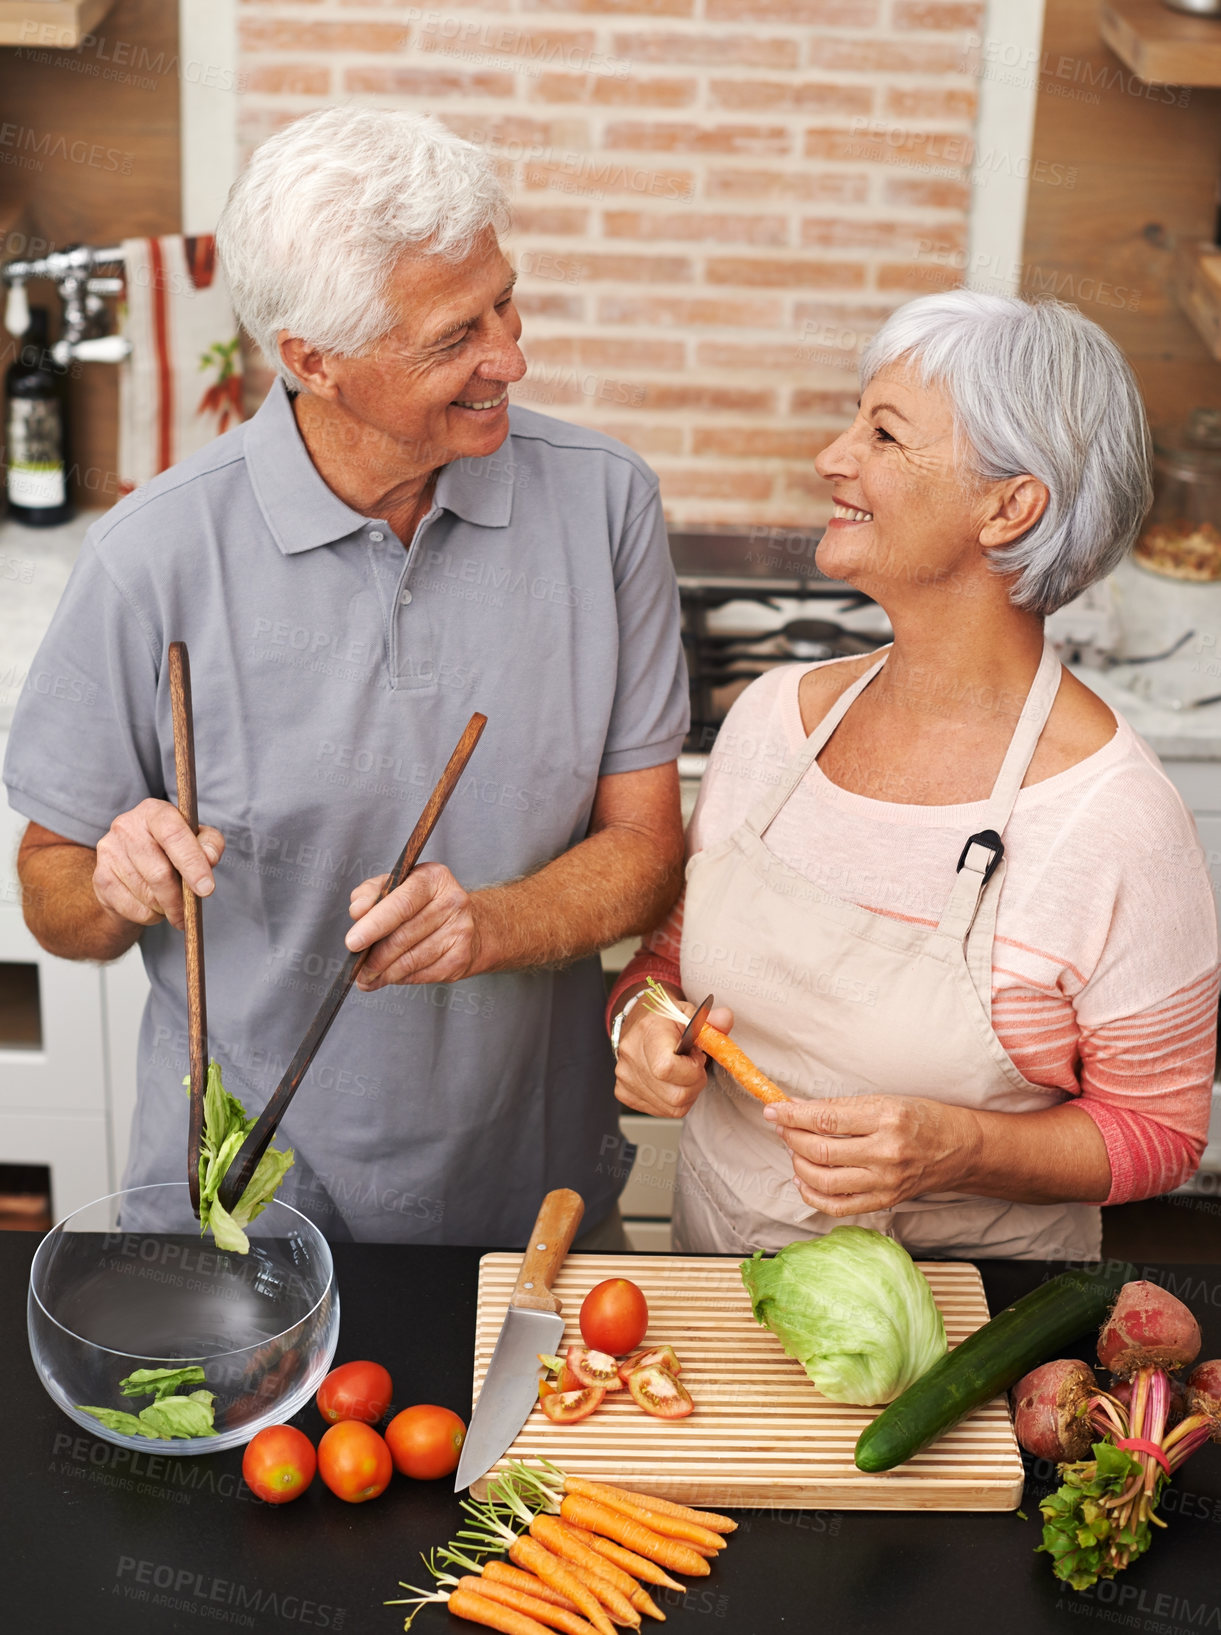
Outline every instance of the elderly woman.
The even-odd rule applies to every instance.
[[[680,889],[682,840],[675,763],[688,718],[675,585],[654,473],[621,443],[508,404],[524,368],[512,267],[501,248],[508,203],[489,157],[432,118],[385,110],[331,107],[290,124],[259,147],[231,192],[217,235],[238,314],[278,374],[256,416],[122,502],[93,526],[36,668],[71,685],[26,690],[16,714],[5,771],[12,805],[30,819],[19,860],[28,924],[45,947],[71,958],[112,959],[139,939],[152,990],[143,1030],[128,1186],[184,1175],[186,1025],[180,872],[206,897],[208,1025],[226,1084],[253,1112],[277,1083],[348,950],[369,950],[359,986],[332,1027],[281,1132],[297,1155],[282,1192],[337,1238],[521,1244],[548,1189],[578,1188],[600,1247],[618,1247],[617,1181],[597,1160],[618,1129],[611,1054],[599,1024],[605,995],[597,949],[655,922]],[[474,709],[489,725],[417,871],[376,907],[376,894]],[[181,637],[192,658],[201,833],[195,838],[170,800],[175,783],[165,647]]]
[[[1208,875],[1191,818],[1152,754],[1126,723],[1060,665],[1044,637],[1043,618],[1112,569],[1132,543],[1150,499],[1148,434],[1136,383],[1114,342],[1072,308],[960,291],[916,300],[893,315],[865,353],[858,417],[816,460],[835,502],[816,560],[822,572],[868,592],[888,613],[895,639],[882,655],[774,669],[737,700],[717,741],[689,830],[686,899],[649,938],[611,999],[620,1101],[639,1112],[684,1117],[674,1211],[676,1248],[733,1252],[775,1248],[847,1221],[888,1229],[913,1251],[955,1256],[1090,1257],[1100,1253],[1100,1206],[1164,1192],[1193,1173],[1206,1137],[1217,1025],[1217,931]],[[675,1056],[678,1028],[637,1001],[649,972],[690,1002],[713,990],[737,1041],[792,1099],[766,1110],[702,1055]]]

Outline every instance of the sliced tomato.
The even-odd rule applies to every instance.
[[[557,1391],[540,1398],[540,1405],[549,1419],[558,1423],[574,1422],[588,1417],[603,1402],[606,1392],[602,1387],[587,1387],[574,1391],[563,1392]]]
[[[627,1382],[630,1393],[639,1406],[654,1417],[677,1420],[692,1413],[694,1404],[689,1392],[669,1370],[659,1363],[633,1370]]]
[[[546,1398],[557,1393],[557,1385],[551,1377],[545,1376],[540,1378],[538,1390],[539,1401],[541,1402]]]
[[[565,1361],[566,1369],[584,1386],[613,1391],[621,1389],[624,1383],[620,1377],[615,1358],[609,1354],[583,1346],[573,1345],[568,1350]]]
[[[667,1368],[676,1376],[682,1372],[682,1365],[673,1349],[668,1344],[657,1347],[633,1352],[618,1363],[618,1370],[621,1381],[626,1385],[630,1374],[638,1369],[658,1364]]]
[[[563,1366],[564,1359],[557,1355],[538,1353],[538,1361],[549,1374],[558,1374]]]

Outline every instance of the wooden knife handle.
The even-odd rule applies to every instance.
[[[551,1290],[551,1284],[558,1272],[575,1237],[584,1212],[584,1201],[574,1190],[556,1189],[546,1195],[528,1242],[510,1305],[558,1313],[562,1310],[561,1303]]]

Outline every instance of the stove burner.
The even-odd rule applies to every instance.
[[[684,750],[690,754],[707,754],[731,705],[748,684],[778,664],[845,657],[872,652],[890,637],[852,629],[821,615],[833,596],[833,611],[843,615],[872,605],[870,598],[845,586],[812,587],[797,599],[768,587],[744,588],[686,583],[680,583],[684,642],[690,679],[692,725]],[[733,603],[747,604],[734,619]]]

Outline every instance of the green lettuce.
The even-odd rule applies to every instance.
[[[892,1401],[947,1352],[944,1324],[927,1281],[903,1247],[879,1231],[845,1224],[822,1236],[792,1243],[768,1260],[759,1251],[740,1267],[756,1320],[776,1333],[786,1353],[800,1361],[820,1392],[832,1401],[861,1405],[883,1404]]]
[[[184,1396],[176,1394],[182,1386],[203,1382],[204,1370],[195,1364],[184,1368],[138,1370],[120,1381],[119,1390],[126,1397],[153,1396],[154,1400],[137,1415],[122,1410],[78,1405],[80,1410],[97,1418],[106,1428],[123,1434],[158,1439],[189,1438],[215,1435],[214,1420],[214,1393],[199,1388]]]
[[[274,1195],[295,1157],[292,1148],[282,1152],[269,1146],[231,1214],[220,1202],[218,1192],[227,1171],[258,1119],[247,1115],[239,1100],[224,1090],[219,1063],[210,1061],[204,1100],[200,1161],[200,1219],[202,1236],[211,1228],[217,1247],[243,1254],[249,1253],[249,1240],[243,1228],[256,1218]]]

